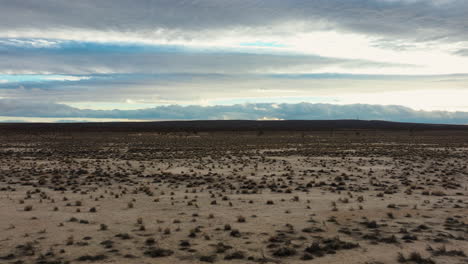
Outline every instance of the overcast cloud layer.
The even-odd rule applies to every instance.
[[[68,106],[76,112],[83,109],[104,110],[167,109],[153,107],[167,105],[190,105],[215,107],[249,103],[267,103],[295,105],[300,102],[319,103],[345,104],[400,105],[417,110],[468,111],[468,74],[468,2],[463,0],[179,0],[92,0],[68,1],[46,0],[0,0],[0,97],[13,109],[24,109],[23,105],[37,106],[29,112],[8,111],[23,116],[41,116],[40,106],[44,104]],[[323,114],[316,115],[280,109],[268,114],[273,118],[299,119],[303,116],[322,119]],[[439,118],[446,117],[451,122],[462,119],[433,112]],[[257,119],[262,117],[245,109],[245,117]],[[381,115],[375,118],[398,120],[396,116]],[[124,112],[115,111],[111,116],[126,118]],[[367,108],[352,108],[364,115]],[[213,119],[213,115],[204,114],[199,116]],[[69,109],[62,108],[64,118]],[[159,118],[154,112],[149,118]]]
[[[468,3],[463,0],[313,0],[309,1],[297,0],[168,0],[152,0],[138,1],[128,0],[96,1],[92,0],[70,1],[44,0],[21,0],[15,1],[3,0],[1,12],[2,18],[1,29],[5,31],[20,30],[41,30],[43,34],[48,29],[66,30],[72,29],[125,32],[135,31],[144,33],[160,30],[180,31],[182,38],[200,31],[222,31],[236,29],[259,29],[291,23],[297,23],[308,29],[333,29],[400,39],[404,38],[423,41],[444,39],[450,41],[467,40],[466,32]],[[270,30],[287,34],[279,28]]]

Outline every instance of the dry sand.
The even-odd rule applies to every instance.
[[[207,133],[191,134],[125,133],[9,134],[0,136],[0,263],[328,263],[468,263],[468,132],[345,132],[272,133]]]

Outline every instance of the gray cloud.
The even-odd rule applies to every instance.
[[[92,0],[70,1],[44,0],[40,1],[30,0],[22,0],[16,1],[0,0],[0,30],[34,29],[44,31],[52,29],[81,29],[126,32],[140,31],[144,34],[149,34],[153,31],[161,28],[180,31],[180,35],[185,35],[189,38],[200,31],[236,28],[266,28],[287,22],[302,22],[309,28],[336,29],[357,32],[379,36],[410,39],[418,41],[443,40],[449,41],[468,40],[466,30],[468,23],[466,16],[468,9],[468,2],[463,0],[438,1],[434,0],[416,0],[412,1],[396,0],[288,0],[160,0],[135,1],[131,0],[108,0],[96,1]]]
[[[121,118],[151,120],[168,119],[172,120],[229,119],[265,119],[312,120],[347,119],[379,120],[411,122],[468,124],[468,112],[420,111],[416,111],[406,107],[400,106],[367,105],[363,104],[343,105],[299,103],[295,104],[272,104],[268,103],[256,104],[242,104],[227,106],[185,106],[173,105],[137,110],[81,110],[61,104],[29,102],[10,100],[0,100],[0,110],[3,116],[18,117],[38,117],[73,118]]]
[[[140,31],[148,33],[159,28],[196,32],[200,30],[216,30],[240,27],[267,27],[287,22],[305,22],[309,28],[334,28],[376,35],[406,38],[422,41],[443,39],[452,41],[468,39],[466,34],[468,2],[463,0],[443,1],[428,0],[420,1],[356,0],[312,0],[308,1],[296,0],[285,1],[281,0],[150,0],[143,1],[119,0],[96,1],[92,0],[70,1],[42,0],[43,1],[23,0],[16,1],[2,0],[0,12],[0,30],[33,29],[41,30],[74,28],[107,31],[117,31],[121,32]]]
[[[458,50],[455,52],[454,53],[454,54],[462,56],[468,56],[468,48],[466,49],[462,49]]]
[[[464,90],[468,79],[468,75],[413,76],[367,75],[331,74],[284,75],[280,74],[271,75],[255,74],[175,74],[131,74],[89,75],[90,79],[85,79],[78,81],[65,81],[9,82],[0,85],[0,97],[13,99],[35,101],[40,100],[71,103],[82,102],[95,102],[122,103],[130,100],[147,104],[188,103],[200,103],[228,99],[256,98],[260,99],[271,98],[305,97],[326,96],[338,96],[351,93],[362,93],[366,94],[379,93],[387,91],[399,91],[433,89],[455,89]]]
[[[82,114],[79,109],[75,109],[71,107],[62,104],[58,104],[51,102],[44,102],[24,101],[0,99],[0,109],[1,115],[6,116],[26,116],[30,117],[33,116],[42,117],[46,117],[52,115],[58,115],[62,112],[65,116],[74,115],[78,115]]]
[[[344,59],[309,55],[248,53],[227,51],[223,52],[167,51],[156,51],[150,52],[146,51],[126,52],[121,50],[113,51],[106,51],[104,45],[101,51],[88,50],[73,51],[56,49],[41,49],[37,50],[31,49],[11,48],[4,51],[0,50],[0,73],[32,73],[77,74],[114,73],[145,73],[149,74],[166,73],[207,73],[214,74],[219,73],[230,74],[277,71],[286,70],[291,67],[302,67],[310,71],[332,66],[351,69],[367,67],[380,68],[402,66],[411,67],[415,66],[351,59]]]

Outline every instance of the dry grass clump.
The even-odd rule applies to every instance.
[[[426,258],[422,257],[420,253],[416,252],[411,252],[408,257],[406,257],[400,252],[397,259],[399,263],[411,263],[411,262],[419,264],[436,264],[434,263],[436,262],[429,258]]]

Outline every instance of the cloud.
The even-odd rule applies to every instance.
[[[81,1],[77,2],[46,0],[40,2],[25,0],[2,2],[0,30],[0,73],[46,73],[75,74],[151,72],[197,72],[226,73],[230,71],[285,72],[333,72],[391,74],[443,74],[458,73],[468,66],[468,60],[452,52],[455,48],[465,46],[468,42],[465,32],[468,25],[465,16],[468,6],[467,1],[317,0],[305,1],[253,0],[151,0],[140,2],[125,0]]]
[[[179,104],[211,104],[217,101],[234,101],[249,98],[263,102],[273,97],[275,103],[291,102],[283,98],[336,97],[345,98],[338,103],[383,103],[388,100],[421,109],[432,109],[436,96],[431,96],[431,103],[421,99],[425,94],[422,90],[437,90],[447,93],[440,108],[456,104],[455,110],[467,108],[466,103],[458,103],[468,90],[466,75],[453,75],[465,72],[468,67],[466,47],[468,43],[466,14],[468,10],[468,1],[458,0],[223,0],[154,0],[136,1],[128,0],[76,1],[36,0],[0,1],[0,98],[24,101],[50,101],[71,104],[107,104],[107,108],[127,102],[134,105]],[[414,91],[411,103],[408,96],[391,94],[405,90]],[[224,112],[220,118],[228,118],[232,115],[243,117],[242,112]],[[271,112],[257,118],[284,118]],[[61,109],[66,112],[74,109]]]
[[[139,104],[139,108],[165,104],[231,104],[247,102],[308,102],[402,104],[408,106],[415,106],[419,109],[437,109],[458,110],[449,106],[463,106],[467,93],[468,75],[415,76],[381,75],[323,74],[217,74],[169,74],[110,74],[77,76],[78,81],[43,80],[46,76],[41,75],[24,81],[12,80],[8,83],[0,84],[0,97],[17,100],[38,101],[51,101],[77,105],[81,102],[87,102],[90,108],[95,109],[92,105],[106,104],[115,108],[124,108],[122,104],[128,105]],[[424,96],[425,100],[414,100]]]
[[[48,48],[55,47],[61,42],[58,40],[36,39],[0,39],[0,45],[5,46],[21,47],[26,48]]]
[[[70,116],[79,115],[80,111],[71,107],[62,104],[58,104],[50,102],[19,101],[17,100],[0,99],[0,112],[2,116],[14,116],[19,117],[23,116],[36,117],[44,117],[60,115],[61,112],[65,116]]]
[[[460,49],[454,52],[455,55],[464,56],[468,56],[468,49]]]
[[[420,111],[416,111],[406,107],[393,105],[388,106],[378,105],[353,104],[349,105],[317,104],[304,103],[292,104],[272,104],[268,103],[256,104],[241,104],[225,106],[189,106],[171,105],[139,110],[86,110],[70,107],[62,104],[48,103],[34,103],[22,101],[0,100],[0,110],[3,116],[18,117],[40,117],[69,119],[74,118],[82,119],[93,118],[112,118],[136,120],[189,120],[212,119],[238,119],[261,120],[271,119],[300,120],[358,119],[367,120],[381,120],[411,122],[468,124],[468,112]]]
[[[208,73],[213,74],[220,73],[227,74],[250,73],[286,72],[295,72],[299,70],[310,72],[325,69],[331,67],[345,69],[408,67],[415,66],[356,59],[345,59],[312,55],[307,55],[276,53],[265,53],[240,50],[210,50],[190,49],[179,46],[155,45],[126,45],[95,43],[66,42],[52,48],[35,48],[19,46],[4,45],[6,50],[2,51],[2,46],[0,42],[0,74],[39,74],[43,73],[52,74],[74,74],[137,73],[155,74],[162,73]]]
[[[86,76],[54,76],[50,77],[46,76],[41,79],[43,80],[62,81],[77,81],[84,80],[88,80],[92,77]]]
[[[287,1],[279,0],[187,0],[151,0],[140,2],[129,0],[105,0],[97,2],[92,0],[72,1],[64,1],[44,0],[39,2],[31,0],[2,2],[0,31],[39,30],[45,33],[49,30],[60,29],[74,30],[73,29],[128,32],[137,31],[148,35],[159,30],[170,30],[173,34],[189,38],[197,32],[254,28],[268,30],[284,24],[303,25],[305,29],[333,29],[382,36],[411,39],[419,41],[441,40],[452,41],[467,40],[466,33],[467,22],[465,18],[468,7],[468,3],[463,0],[442,1],[432,0],[405,1],[381,0],[312,0],[308,1],[294,0]]]

